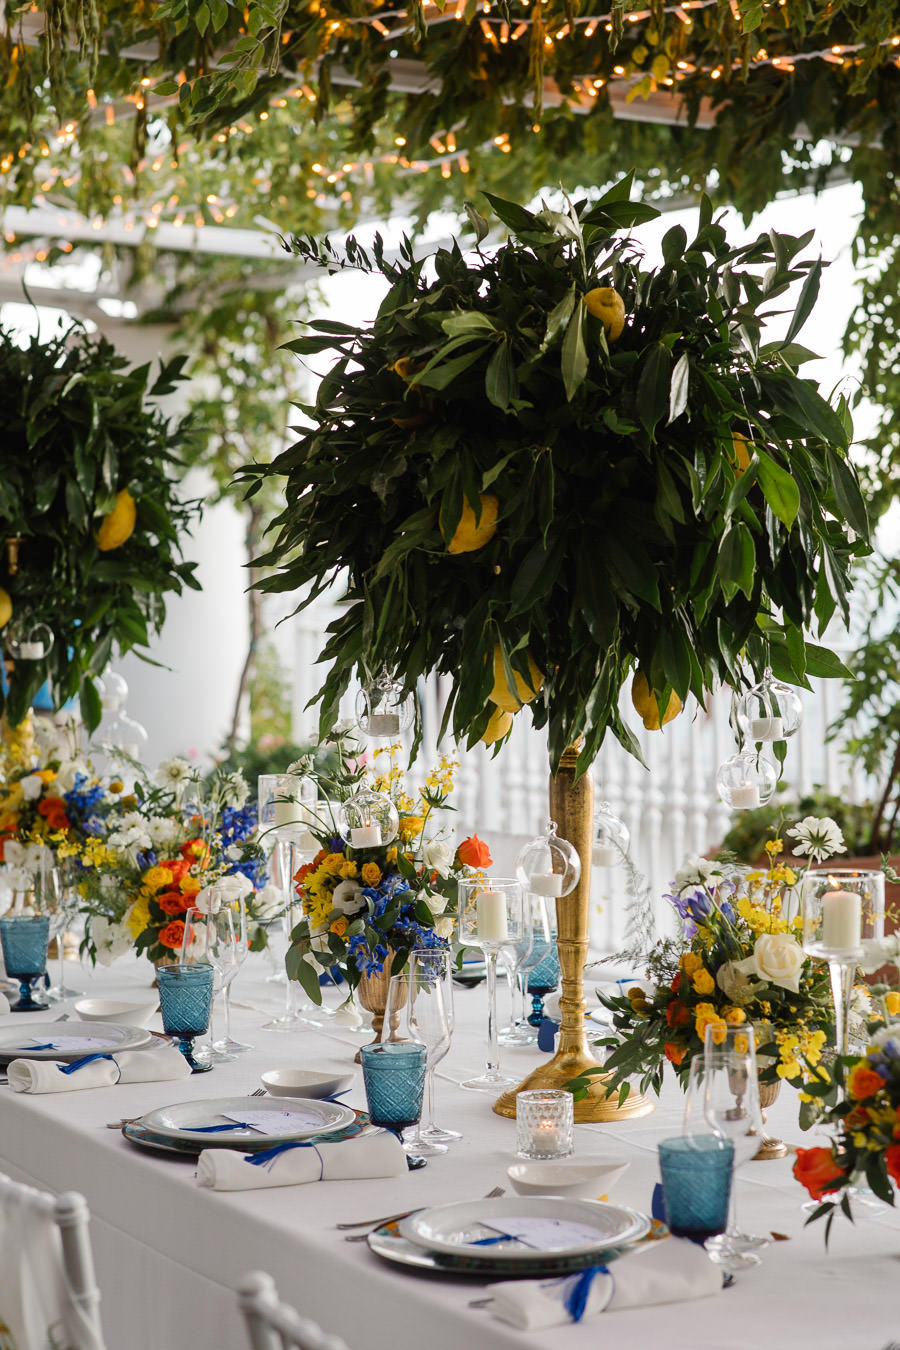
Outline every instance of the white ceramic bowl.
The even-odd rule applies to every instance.
[[[629,1162],[620,1162],[607,1158],[572,1157],[555,1160],[517,1162],[506,1170],[514,1190],[519,1194],[528,1196],[549,1195],[575,1199],[598,1199],[610,1193],[613,1187],[629,1167]]]
[[[261,1075],[261,1082],[270,1095],[319,1099],[330,1097],[347,1089],[353,1081],[354,1073],[337,1073],[333,1070],[319,1069],[308,1070],[284,1068],[271,1070]]]
[[[90,1021],[98,1021],[131,1026],[146,1027],[158,1010],[158,1000],[138,1003],[114,1000],[86,998],[74,1002],[74,1011],[81,1020]]]

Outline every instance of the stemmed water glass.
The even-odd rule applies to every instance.
[[[488,1001],[488,1050],[485,1072],[477,1077],[463,1082],[461,1086],[470,1090],[492,1091],[513,1085],[516,1080],[503,1075],[498,1067],[500,1059],[497,1031],[496,984],[497,961],[500,950],[507,944],[519,942],[524,928],[524,915],[522,889],[519,882],[507,879],[482,879],[463,880],[459,884],[459,940],[462,947],[481,948],[485,954]]]
[[[409,958],[409,973],[411,977],[433,979],[440,982],[443,993],[443,999],[451,1040],[455,1029],[455,1014],[453,984],[453,976],[455,968],[453,953],[446,947],[420,947],[412,949]],[[428,1123],[419,1131],[424,1139],[444,1144],[456,1142],[464,1136],[458,1131],[438,1126],[434,1121],[434,1077],[433,1066],[430,1062],[426,1085],[427,1098],[425,1112]]]
[[[213,971],[213,1002],[218,994],[226,990],[237,973],[241,962],[239,954],[239,940],[232,909],[222,906],[215,912],[191,908],[186,915],[181,958],[184,965],[202,963],[210,965]],[[217,1041],[213,1031],[212,1010],[210,1016],[208,1048],[209,1058],[219,1062],[236,1060],[236,1053],[226,1048],[230,1029],[226,1020],[226,1034],[222,1041]],[[197,1048],[199,1055],[206,1055],[206,1046]],[[228,1006],[226,1000],[226,1019]]]
[[[78,898],[74,891],[67,868],[49,867],[45,874],[43,858],[39,875],[44,900],[36,893],[36,905],[39,911],[48,914],[50,919],[50,938],[56,940],[59,965],[59,981],[45,992],[52,1001],[63,1001],[72,997],[80,997],[82,992],[66,986],[64,935],[69,929],[78,914]]]
[[[534,946],[533,908],[529,896],[523,906],[523,922],[521,934],[517,942],[509,942],[501,948],[500,958],[506,970],[510,991],[510,1024],[499,1031],[498,1039],[501,1045],[524,1045],[533,1043],[536,1038],[526,1019],[524,984],[519,981],[532,967],[530,959]]]
[[[451,1038],[442,984],[438,978],[429,976],[420,966],[417,975],[404,973],[391,977],[387,995],[382,1035],[382,1043],[396,1043],[407,1039],[425,1047],[426,1053],[425,1090],[429,1107],[429,1125],[431,1121],[430,1105],[432,1100],[431,1084],[435,1067],[449,1050]],[[413,1155],[431,1156],[447,1152],[447,1144],[423,1137],[421,1115],[413,1133],[405,1142]]]
[[[224,1036],[221,1040],[213,1043],[213,1050],[230,1054],[239,1053],[253,1049],[252,1045],[235,1039],[231,1034],[231,986],[249,952],[246,906],[242,898],[220,901],[213,887],[212,918],[216,931],[216,948],[223,965]]]

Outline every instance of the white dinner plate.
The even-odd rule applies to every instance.
[[[18,1022],[0,1029],[0,1064],[17,1058],[41,1060],[71,1061],[92,1053],[112,1053],[140,1048],[152,1040],[151,1033],[143,1028],[106,1022],[70,1020],[66,1022]],[[37,1048],[48,1044],[52,1047],[47,1049]]]
[[[573,1256],[619,1248],[637,1241],[650,1230],[650,1220],[632,1209],[603,1202],[547,1197],[514,1196],[458,1202],[419,1211],[398,1223],[402,1236],[429,1251],[460,1255],[465,1252],[484,1260],[508,1261],[512,1258],[528,1261],[541,1260],[548,1252],[556,1256]],[[536,1220],[559,1225],[552,1245],[536,1247],[514,1237],[481,1245],[482,1240],[495,1239],[517,1221]]]
[[[156,1109],[140,1117],[139,1123],[160,1137],[202,1143],[206,1142],[223,1143],[233,1140],[260,1140],[264,1138],[272,1145],[300,1140],[342,1129],[356,1119],[356,1114],[352,1108],[328,1101],[302,1098],[250,1098],[243,1096],[180,1103]],[[276,1124],[262,1132],[239,1123],[258,1113],[270,1114],[274,1121],[279,1113],[303,1118],[303,1123],[286,1123],[282,1129]],[[209,1127],[230,1125],[226,1112],[239,1117],[232,1127],[210,1131]]]

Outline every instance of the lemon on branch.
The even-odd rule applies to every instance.
[[[5,589],[0,588],[0,628],[5,627],[12,616],[13,610],[13,606],[11,597]]]
[[[117,495],[113,510],[104,517],[95,536],[98,547],[101,551],[110,551],[123,545],[130,537],[134,530],[136,522],[136,504],[128,489],[123,489]]]
[[[632,682],[631,695],[633,705],[641,717],[645,728],[655,730],[668,723],[681,712],[683,705],[678,695],[672,690],[666,703],[661,718],[656,693],[651,690],[645,673],[639,669],[635,674]]]
[[[583,296],[583,303],[589,314],[603,322],[608,342],[614,342],[620,337],[624,329],[626,312],[624,302],[620,294],[613,287],[598,287],[590,290]]]
[[[545,678],[528,652],[528,660],[530,683],[517,671],[512,671],[516,689],[510,687],[504,667],[502,649],[499,643],[494,646],[493,660],[494,682],[489,698],[496,706],[508,713],[515,713],[526,703],[530,702],[540,692]]]
[[[491,494],[481,494],[480,499],[481,510],[480,519],[476,522],[475,512],[468,499],[464,499],[461,517],[448,547],[450,554],[460,554],[475,551],[481,548],[491,540],[496,532],[496,524],[499,505],[498,499]]]
[[[491,716],[485,729],[480,738],[481,742],[488,746],[505,737],[512,728],[514,719],[513,714],[497,707]]]
[[[750,454],[748,438],[741,433],[736,431],[732,436],[733,451],[732,464],[734,465],[736,478],[741,476],[750,465]]]

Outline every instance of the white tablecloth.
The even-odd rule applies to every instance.
[[[251,1092],[268,1067],[349,1066],[359,1039],[342,1030],[277,1033],[259,1028],[282,996],[278,987],[264,984],[262,962],[252,957],[233,988],[237,1003],[266,1005],[264,1012],[236,1008],[233,1031],[257,1049],[186,1082],[131,1085],[32,1098],[0,1086],[0,1167],[15,1177],[56,1190],[79,1189],[90,1204],[108,1350],[248,1350],[233,1291],[244,1272],[257,1267],[272,1273],[284,1298],[361,1350],[389,1345],[395,1350],[457,1350],[464,1344],[486,1350],[518,1344],[573,1350],[594,1350],[601,1334],[638,1350],[751,1350],[808,1347],[818,1350],[879,1350],[900,1338],[900,1211],[859,1212],[855,1226],[836,1219],[826,1253],[821,1222],[804,1231],[803,1191],[790,1175],[790,1160],[747,1164],[738,1181],[739,1217],[745,1228],[788,1235],[765,1250],[761,1268],[739,1275],[733,1288],[700,1304],[632,1310],[606,1315],[606,1321],[532,1334],[514,1332],[468,1304],[483,1292],[477,1281],[411,1273],[383,1263],[362,1244],[345,1243],[333,1224],[410,1207],[478,1197],[506,1179],[514,1148],[514,1122],[493,1115],[490,1098],[439,1079],[436,1094],[438,1121],[462,1130],[465,1137],[445,1155],[398,1179],[326,1183],[254,1192],[216,1193],[196,1187],[193,1162],[133,1147],[106,1123],[178,1101]],[[680,1096],[673,1085],[653,1115],[631,1123],[576,1127],[576,1153],[600,1154],[632,1163],[610,1198],[647,1210],[656,1175],[656,1144],[680,1129]],[[481,1069],[485,1023],[484,989],[458,991],[456,1042],[439,1070],[458,1081]],[[146,965],[125,961],[92,977],[73,970],[95,995],[139,998],[148,992],[153,974]],[[790,1142],[809,1143],[796,1127],[796,1103],[787,1091],[770,1114],[770,1127]],[[506,1050],[503,1066],[523,1077],[539,1057],[534,1050]],[[347,1101],[365,1107],[360,1071]]]

